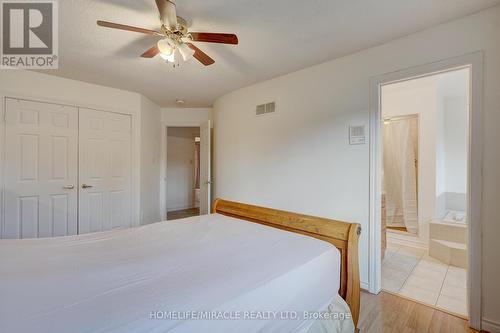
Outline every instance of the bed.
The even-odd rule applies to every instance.
[[[136,228],[75,236],[47,239],[0,240],[0,332],[200,332],[353,332],[359,316],[359,280],[357,246],[360,229],[358,225],[221,200],[215,200],[213,214],[174,221],[161,222]]]

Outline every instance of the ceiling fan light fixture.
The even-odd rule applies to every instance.
[[[169,54],[160,53],[161,58],[166,61],[172,63],[176,62],[175,61],[175,50],[174,50]]]
[[[177,16],[175,0],[155,0],[159,14],[161,26],[155,30],[148,29],[105,21],[98,20],[97,25],[102,27],[140,33],[148,35],[152,37],[160,37],[153,46],[140,55],[141,57],[151,59],[159,55],[166,61],[174,63],[174,67],[178,67],[181,55],[183,60],[187,61],[194,58],[204,66],[209,66],[215,63],[215,60],[197,47],[193,42],[202,42],[238,45],[238,38],[235,34],[225,33],[197,32],[191,32],[188,28],[188,23],[184,18]],[[176,56],[177,49],[179,52]]]
[[[193,58],[195,51],[190,48],[187,44],[181,44],[178,48],[179,51],[184,61],[187,61]]]
[[[158,40],[157,46],[159,50],[162,55],[168,56],[174,53],[174,47],[175,45],[173,41],[169,38],[166,38],[159,41]]]

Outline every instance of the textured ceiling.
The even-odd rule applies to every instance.
[[[159,22],[154,0],[60,0],[60,68],[50,74],[141,93],[163,107],[175,106],[175,99],[186,99],[186,107],[199,107],[210,106],[217,97],[241,87],[291,72],[391,40],[498,4],[499,0],[323,0],[176,0],[179,15],[190,21],[192,31],[229,32],[238,34],[241,45],[233,46],[198,43],[199,47],[217,60],[213,66],[205,67],[193,60],[175,69],[165,63],[158,57],[154,59],[143,59],[138,56],[154,44],[157,39],[139,34],[102,28],[96,25],[96,20],[100,19],[157,30]]]

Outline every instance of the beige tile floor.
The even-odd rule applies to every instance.
[[[466,285],[466,270],[464,269],[444,264],[437,260],[428,256],[425,250],[408,247],[392,244],[388,244],[388,246],[385,257],[382,263],[382,289],[394,293],[399,294],[408,298],[463,316],[467,316]]]

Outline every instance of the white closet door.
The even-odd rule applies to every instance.
[[[209,121],[201,126],[200,127],[200,215],[210,214],[211,204],[211,183],[212,185],[211,176],[211,122]]]
[[[11,99],[6,99],[5,166],[4,204],[5,210],[2,238],[31,238],[72,235],[77,233],[77,187],[78,110],[73,107]]]
[[[121,228],[127,228],[131,226],[132,217],[131,200],[131,116],[87,109],[80,109],[79,115],[79,170],[80,174],[79,195],[79,234]]]

